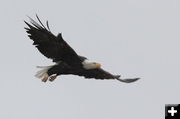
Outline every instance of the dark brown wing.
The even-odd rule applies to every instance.
[[[34,41],[33,45],[35,45],[42,54],[48,58],[51,58],[54,62],[63,61],[72,66],[77,65],[75,66],[81,65],[81,63],[79,57],[76,53],[63,39],[61,35],[62,34],[58,34],[58,36],[53,35],[50,30],[49,28],[48,21],[47,24],[47,28],[45,27],[37,16],[37,18],[40,24],[39,24],[32,19],[30,17],[30,21],[32,23],[30,24],[25,21],[29,28],[25,28],[27,31],[29,37]]]
[[[136,78],[128,79],[130,78],[126,79],[122,79],[121,80],[120,75],[114,75],[106,71],[101,68],[97,68],[99,69],[95,69],[85,70],[80,73],[77,74],[80,76],[85,76],[83,77],[88,78],[103,79],[116,79],[122,82],[129,83],[133,82],[138,80],[140,78]]]

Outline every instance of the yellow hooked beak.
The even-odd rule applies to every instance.
[[[101,67],[101,64],[100,63],[96,63],[96,67],[99,68]]]

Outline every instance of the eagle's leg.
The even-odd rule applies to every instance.
[[[55,80],[57,76],[57,74],[54,74],[49,77],[49,81],[51,81],[51,82]]]

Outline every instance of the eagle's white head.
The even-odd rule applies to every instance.
[[[87,61],[89,60],[85,60],[82,62],[83,68],[84,68],[88,70],[89,69],[96,69],[101,67],[101,64],[100,63],[92,62]]]

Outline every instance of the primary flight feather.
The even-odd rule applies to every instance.
[[[39,23],[38,23],[31,18],[29,16],[30,20],[30,23],[23,21],[29,26],[25,28],[27,33],[28,33],[29,38],[34,41],[33,44],[42,54],[48,58],[52,59],[56,64],[51,66],[40,67],[40,66],[37,68],[42,68],[35,76],[39,78],[44,82],[48,81],[53,81],[57,76],[62,75],[66,75],[70,74],[74,75],[83,76],[86,78],[105,79],[115,79],[122,82],[129,83],[133,82],[138,80],[139,78],[126,79],[122,79],[121,80],[120,75],[114,75],[106,71],[101,68],[101,64],[94,62],[89,62],[87,58],[82,56],[78,55],[73,48],[71,48],[68,44],[62,37],[61,33],[60,33],[56,36],[51,32],[49,27],[48,20],[46,23],[46,28],[40,20],[38,16],[36,14],[37,19]]]

